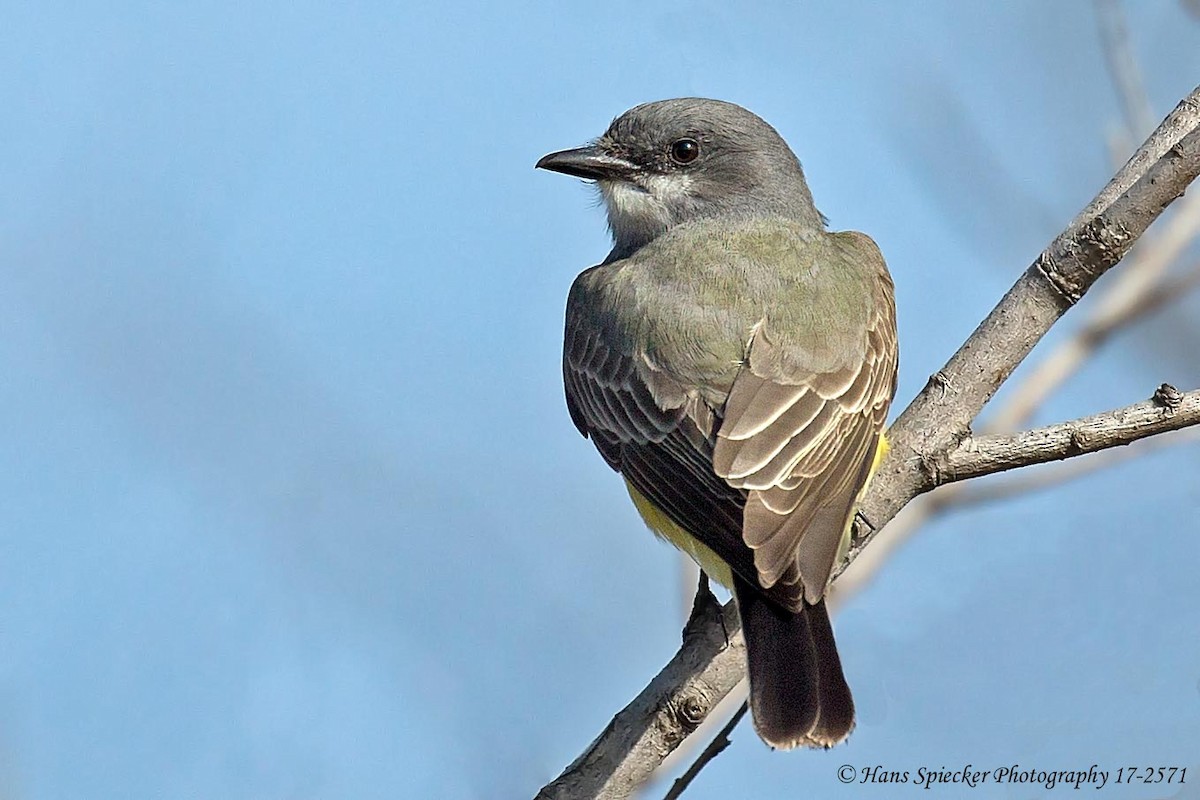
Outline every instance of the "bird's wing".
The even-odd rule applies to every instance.
[[[713,469],[730,485],[748,492],[744,513],[744,541],[752,550],[759,585],[773,596],[789,598],[793,608],[803,598],[813,604],[822,596],[839,552],[856,500],[869,476],[895,385],[897,354],[892,288],[876,246],[862,234],[839,234],[834,237],[841,256],[872,267],[877,279],[860,288],[872,294],[866,325],[840,335],[859,339],[850,356],[832,368],[814,370],[806,368],[802,347],[789,345],[785,332],[773,331],[770,316],[754,333],[747,360],[731,387],[713,453]]]
[[[609,465],[622,473],[629,483],[677,524],[715,552],[738,573],[753,581],[755,574],[754,555],[742,540],[742,512],[747,492],[730,485],[712,470],[712,455],[719,418],[708,404],[653,365],[641,349],[613,320],[595,284],[603,282],[601,274],[589,275],[595,268],[577,278],[568,303],[563,357],[564,381],[569,412],[578,429],[592,441]]]
[[[799,251],[798,259],[825,259],[824,267],[852,264],[847,282],[820,283],[838,296],[814,296],[812,284],[803,284],[802,300],[784,304],[795,316],[765,319],[754,332],[743,362],[720,387],[706,371],[668,370],[649,355],[627,309],[638,308],[636,293],[625,294],[604,266],[579,276],[568,303],[564,350],[564,381],[571,418],[613,468],[673,521],[726,561],[732,570],[776,602],[794,610],[823,595],[856,499],[867,479],[895,386],[896,344],[892,287],[878,249],[865,235],[848,233],[831,235],[831,248]]]

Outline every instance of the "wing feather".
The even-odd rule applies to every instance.
[[[783,353],[766,320],[757,329],[744,367],[732,386],[714,450],[713,468],[732,485],[748,491],[743,521],[743,539],[753,551],[759,585],[789,597],[793,608],[803,599],[812,604],[821,598],[841,549],[856,502],[868,477],[895,385],[896,366],[895,327],[890,281],[882,280],[856,357],[825,371],[786,368],[796,360]]]

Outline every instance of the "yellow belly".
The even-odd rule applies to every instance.
[[[627,489],[640,515],[652,532],[690,556],[711,579],[728,588],[732,589],[732,575],[729,566],[716,553],[678,525],[626,480]]]
[[[729,566],[715,552],[677,524],[626,480],[627,489],[635,506],[645,523],[656,536],[670,543],[691,557],[711,579],[730,589],[732,585],[732,575]],[[868,479],[873,475],[889,449],[886,433],[880,437]],[[849,543],[849,534],[854,515],[847,520],[842,545],[839,549],[838,559],[843,558]]]

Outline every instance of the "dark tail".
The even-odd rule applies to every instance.
[[[735,592],[746,642],[750,693],[750,705],[756,730],[765,742],[774,748],[789,749],[799,745],[828,748],[844,741],[854,726],[854,708],[850,690],[844,678],[824,600],[814,605],[806,605],[800,613],[791,612],[766,599],[757,589],[734,576]]]

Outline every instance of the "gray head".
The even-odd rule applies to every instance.
[[[642,104],[624,113],[590,146],[548,154],[536,166],[596,181],[603,198],[615,244],[614,255],[627,255],[677,224],[697,219],[730,216],[780,216],[822,229],[824,220],[814,206],[798,160],[774,128],[753,113],[728,102],[696,98],[682,98]]]

